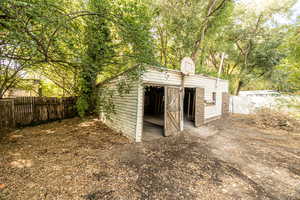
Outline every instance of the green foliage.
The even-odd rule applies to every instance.
[[[42,80],[41,83],[42,96],[49,97],[62,97],[66,96],[64,94],[63,88],[62,90],[61,88],[56,86],[55,84],[50,81]]]
[[[153,30],[156,37],[157,56],[160,61],[160,64],[174,69],[179,69],[182,58],[188,56],[192,57],[197,64],[197,68],[200,68],[205,59],[205,47],[208,42],[215,39],[218,32],[222,26],[227,23],[231,14],[233,6],[233,1],[227,0],[205,1],[207,0],[194,0],[189,2],[182,0],[167,0],[169,1],[156,0],[151,3],[151,6],[155,15],[153,25]]]
[[[88,101],[90,98],[91,97],[85,94],[81,94],[78,99],[76,103],[77,109],[79,116],[83,117],[88,113],[85,113],[89,110],[90,106],[90,103]]]
[[[115,105],[111,102],[113,102],[113,96],[114,96],[116,91],[107,87],[103,86],[101,86],[98,91],[97,106],[97,112],[101,114],[105,114],[105,116],[109,119],[111,119],[111,115],[114,114],[115,114]]]
[[[111,118],[111,115],[115,113],[115,107],[113,99],[114,96],[119,96],[121,97],[125,95],[125,94],[129,94],[134,84],[140,84],[140,78],[144,71],[144,67],[143,65],[139,65],[135,67],[134,67],[119,75],[113,78],[117,83],[116,84],[116,88],[109,87],[105,86],[106,82],[104,82],[98,87],[97,108],[97,112],[103,114],[109,119]]]
[[[248,2],[248,4],[242,1],[235,3],[235,7],[229,23],[224,25],[221,29],[222,30],[218,35],[218,40],[209,42],[207,47],[206,47],[208,55],[204,66],[208,72],[218,72],[221,61],[221,52],[225,52],[226,56],[222,70],[222,77],[230,80],[231,93],[238,94],[240,90],[250,88],[254,89],[258,81],[270,80],[271,75],[276,71],[276,67],[287,54],[279,48],[283,42],[283,39],[286,34],[285,27],[281,27],[273,23],[271,19],[276,15],[288,12],[295,1],[287,0],[285,4],[271,4],[265,3],[261,5],[253,7],[253,2]]]
[[[93,13],[99,13],[99,15],[88,15],[85,19],[86,23],[84,45],[85,43],[85,50],[83,53],[83,59],[82,68],[80,72],[79,81],[79,85],[80,95],[78,99],[77,105],[78,111],[82,118],[87,112],[92,112],[94,108],[94,88],[96,83],[97,75],[103,69],[103,65],[107,63],[114,54],[111,40],[111,36],[108,22],[107,18],[108,14],[108,10],[110,5],[107,1],[96,1],[90,0],[88,5],[88,9]]]
[[[73,84],[75,84],[73,79],[67,79],[66,74],[70,77],[76,77],[73,73],[75,66],[77,66],[76,58],[78,55],[80,43],[76,33],[80,30],[78,21],[75,20],[76,16],[70,12],[76,11],[73,1],[62,0],[58,1],[54,0],[17,0],[13,1],[7,0],[2,0],[0,3],[0,43],[1,47],[0,56],[1,61],[5,60],[14,63],[14,67],[7,65],[0,69],[4,71],[11,70],[12,74],[5,77],[6,81],[0,83],[0,88],[6,90],[10,87],[14,87],[14,83],[19,81],[17,77],[21,76],[27,72],[33,70],[38,72],[47,77],[60,87],[65,87],[61,80],[66,80],[71,86],[63,89],[71,93],[68,95],[75,95]]]
[[[222,69],[221,77],[230,80],[231,91],[236,94],[242,89],[274,89],[286,92],[295,92],[300,89],[300,64],[299,60],[300,52],[299,22],[285,26],[281,26],[274,22],[274,17],[284,13],[288,15],[295,0],[272,1],[264,1],[259,5],[255,5],[255,1],[216,0],[211,1],[201,0],[156,0],[152,1],[132,0],[78,0],[74,1],[66,0],[1,0],[0,5],[0,99],[9,88],[16,87],[21,81],[25,74],[33,71],[48,80],[42,84],[46,95],[53,96],[79,96],[77,105],[79,112],[82,116],[93,112],[98,98],[96,83],[98,79],[103,80],[118,75],[134,66],[144,64],[153,64],[174,69],[179,69],[181,59],[186,56],[191,56],[196,63],[196,72],[214,76],[218,76],[222,55],[226,55]],[[118,95],[123,95],[129,92],[133,84],[143,72],[143,66],[138,71],[132,70],[119,82],[117,90]],[[111,111],[110,105],[101,107]]]
[[[273,75],[271,80],[272,82],[275,86],[280,88],[280,91],[291,92],[295,92],[300,90],[300,58],[299,60],[300,54],[300,41],[299,26],[299,22],[295,25],[297,26],[292,26],[287,30],[287,34],[285,35],[285,39],[281,47],[281,50],[286,53],[287,57],[283,60],[282,60],[281,64],[277,66],[276,71],[277,73]]]
[[[0,21],[1,32],[6,36],[0,41],[9,44],[6,48],[16,47],[15,51],[11,52],[9,51],[4,51],[4,56],[7,58],[11,58],[20,62],[24,62],[26,61],[33,65],[45,63],[67,63],[74,55],[74,48],[70,49],[67,47],[72,47],[76,41],[71,36],[72,31],[75,31],[77,27],[67,14],[68,1],[44,0],[29,0],[25,1],[18,0],[14,1],[4,0],[1,3],[0,13],[2,17]]]
[[[281,40],[277,37],[273,35],[272,37],[267,37],[265,36],[259,40],[254,41],[249,43],[251,46],[251,51],[245,55],[240,56],[236,55],[235,63],[239,66],[235,69],[239,71],[235,79],[239,81],[238,83],[242,83],[242,88],[254,82],[263,77],[268,79],[274,72],[275,68],[280,62],[283,57],[284,59],[284,54],[277,50],[281,43]],[[237,87],[235,93],[238,94]],[[241,49],[240,51],[244,52]]]
[[[134,84],[138,83],[143,72],[143,67],[137,66],[139,67],[134,67],[134,68],[128,71],[118,80],[117,87],[118,92],[119,96],[124,96],[122,95],[127,94],[129,93],[131,89]]]
[[[79,101],[84,103],[77,104],[80,106],[81,114],[85,114],[85,112],[93,112],[95,108],[94,106],[97,98],[96,89],[95,87],[98,74],[107,72],[111,76],[123,71],[136,64],[147,63],[154,63],[154,55],[152,45],[150,30],[150,19],[147,13],[147,8],[139,1],[126,1],[120,0],[115,2],[104,0],[100,1],[96,0],[90,0],[88,4],[88,8],[91,13],[86,19],[85,38],[85,49],[83,63],[83,67],[80,73],[80,80],[79,84],[80,90],[80,94]],[[130,73],[128,74],[134,78],[125,79],[119,88],[120,94],[129,90],[130,90],[131,80],[135,78],[135,74]]]

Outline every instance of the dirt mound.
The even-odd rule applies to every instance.
[[[256,113],[250,117],[250,123],[253,124],[259,128],[264,128],[262,129],[268,128],[279,129],[289,131],[300,131],[300,122],[293,118],[288,115],[281,112],[277,111],[267,108],[263,108],[256,111]]]

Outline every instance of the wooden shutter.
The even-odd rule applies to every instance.
[[[222,116],[225,116],[229,114],[229,108],[230,96],[227,92],[223,92],[222,95]]]
[[[198,127],[203,126],[204,124],[204,115],[205,111],[204,96],[204,88],[196,88],[196,93],[195,110],[195,126]]]
[[[166,87],[165,90],[165,128],[164,132],[165,136],[169,136],[176,135],[181,132],[181,111],[182,113],[181,104],[181,95],[180,88],[178,87]]]

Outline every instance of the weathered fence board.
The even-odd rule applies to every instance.
[[[13,128],[17,126],[22,126],[49,121],[63,119],[73,117],[77,115],[76,108],[76,97],[59,98],[37,97],[20,97],[12,99],[6,99],[0,100],[0,129],[5,128]]]
[[[0,129],[5,128],[13,128],[15,125],[14,117],[13,106],[14,108],[13,100],[2,100],[4,101],[0,101]]]

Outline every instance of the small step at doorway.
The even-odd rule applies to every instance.
[[[144,142],[160,139],[164,137],[163,134],[163,133],[164,130],[162,126],[144,121],[143,134],[142,142],[143,140]]]

